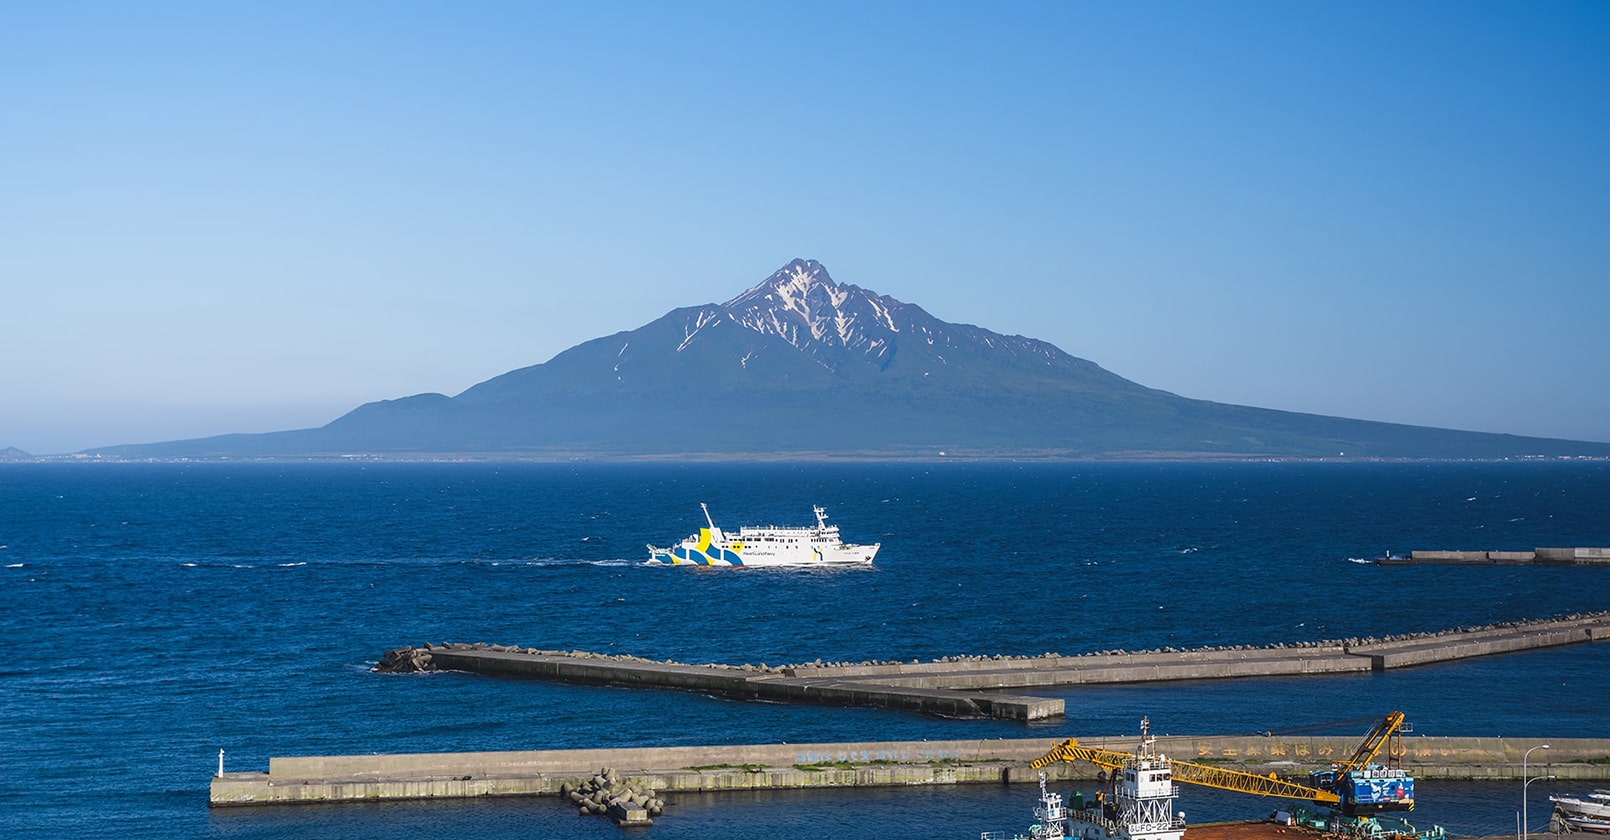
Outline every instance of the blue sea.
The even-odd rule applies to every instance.
[[[1379,674],[1066,689],[1067,718],[1039,724],[929,718],[902,712],[742,703],[693,694],[556,685],[453,674],[381,676],[367,670],[387,648],[426,642],[477,641],[732,663],[897,659],[1285,642],[1395,634],[1610,609],[1610,569],[1369,565],[1367,558],[1425,548],[1500,549],[1610,544],[1610,464],[1587,462],[1486,463],[604,465],[369,463],[0,464],[0,823],[18,837],[239,838],[618,837],[622,830],[545,798],[208,810],[206,789],[222,748],[228,770],[267,770],[269,756],[732,743],[1132,734],[1144,714],[1158,733],[1225,733],[1279,729],[1405,711],[1418,734],[1610,738],[1610,644],[1581,645]],[[646,837],[975,838],[980,830],[1026,829],[1037,793],[1027,786],[864,791],[798,791],[677,796]],[[832,572],[648,567],[644,543],[678,540],[702,523],[701,500],[722,525],[807,523],[820,503],[850,541],[883,543],[875,568]],[[1467,835],[1514,832],[1520,785],[1421,781],[1415,819]],[[1185,788],[1179,804],[1193,822],[1261,816],[1270,801]],[[1546,783],[1533,784],[1529,809],[1535,829],[1547,818]]]

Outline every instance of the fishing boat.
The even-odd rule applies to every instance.
[[[1046,772],[1039,773],[1040,801],[1035,810],[1036,823],[1032,824],[1027,834],[1015,834],[1009,835],[1004,832],[990,831],[981,832],[979,840],[1060,840],[1067,837],[1068,822],[1062,796],[1048,791]]]
[[[1581,797],[1549,795],[1549,800],[1555,804],[1554,818],[1561,826],[1563,830],[1574,830],[1610,834],[1610,790],[1600,789]]]
[[[1046,791],[1046,774],[1040,773],[1041,801],[1035,812],[1037,820],[1027,835],[1015,835],[1009,840],[1055,840],[1066,837],[1081,840],[1181,840],[1186,828],[1185,815],[1174,810],[1178,789],[1173,779],[1173,761],[1155,749],[1155,738],[1149,734],[1149,720],[1142,719],[1140,750],[1126,757],[1121,767],[1107,775],[1105,789],[1097,792],[1094,801],[1085,800],[1082,793],[1075,792],[1071,809],[1063,807],[1062,796]],[[1008,840],[1007,835],[997,832],[981,832],[980,840]]]
[[[827,525],[825,508],[813,505],[816,521],[813,526],[743,526],[736,535],[728,534],[715,525],[706,504],[700,503],[708,525],[670,549],[648,545],[651,564],[678,565],[784,567],[870,566],[881,544],[859,545],[842,542],[838,525]]]

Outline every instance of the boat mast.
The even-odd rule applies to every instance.
[[[706,504],[701,502],[701,508],[705,515],[710,528],[713,532],[716,529]]]

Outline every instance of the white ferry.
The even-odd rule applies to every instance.
[[[681,565],[779,567],[862,566],[871,564],[881,544],[861,545],[842,543],[837,525],[827,525],[825,508],[814,506],[815,526],[790,527],[782,526],[743,526],[736,536],[727,534],[714,524],[706,505],[701,503],[708,525],[673,548],[660,548],[649,544],[650,563]]]

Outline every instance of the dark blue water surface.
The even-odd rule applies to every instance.
[[[231,770],[265,770],[272,755],[864,740],[1087,736],[1132,733],[1143,714],[1169,734],[1256,731],[1405,710],[1419,734],[1610,738],[1610,645],[1600,643],[1369,675],[1065,689],[1067,719],[1038,725],[932,719],[900,712],[748,704],[683,693],[563,686],[460,675],[378,676],[366,670],[387,648],[430,641],[480,641],[731,663],[883,659],[1277,642],[1392,634],[1610,609],[1610,569],[1366,565],[1357,560],[1417,548],[1511,549],[1610,544],[1610,464],[1581,462],[1481,464],[995,465],[62,464],[0,465],[0,822],[26,836],[345,838],[619,836],[621,830],[543,799],[208,810],[205,793],[221,747]],[[780,792],[676,797],[652,837],[975,837],[981,829],[1023,829],[1032,814],[1033,790],[987,786],[929,790]],[[851,541],[884,543],[874,569],[832,572],[646,567],[645,542],[669,543],[699,526],[703,500],[722,525],[804,523],[821,503]],[[1466,834],[1513,831],[1518,786],[1422,782],[1417,817]],[[1196,820],[1257,816],[1266,801],[1187,788],[1179,804]],[[1547,811],[1541,785],[1532,785],[1534,823]]]

